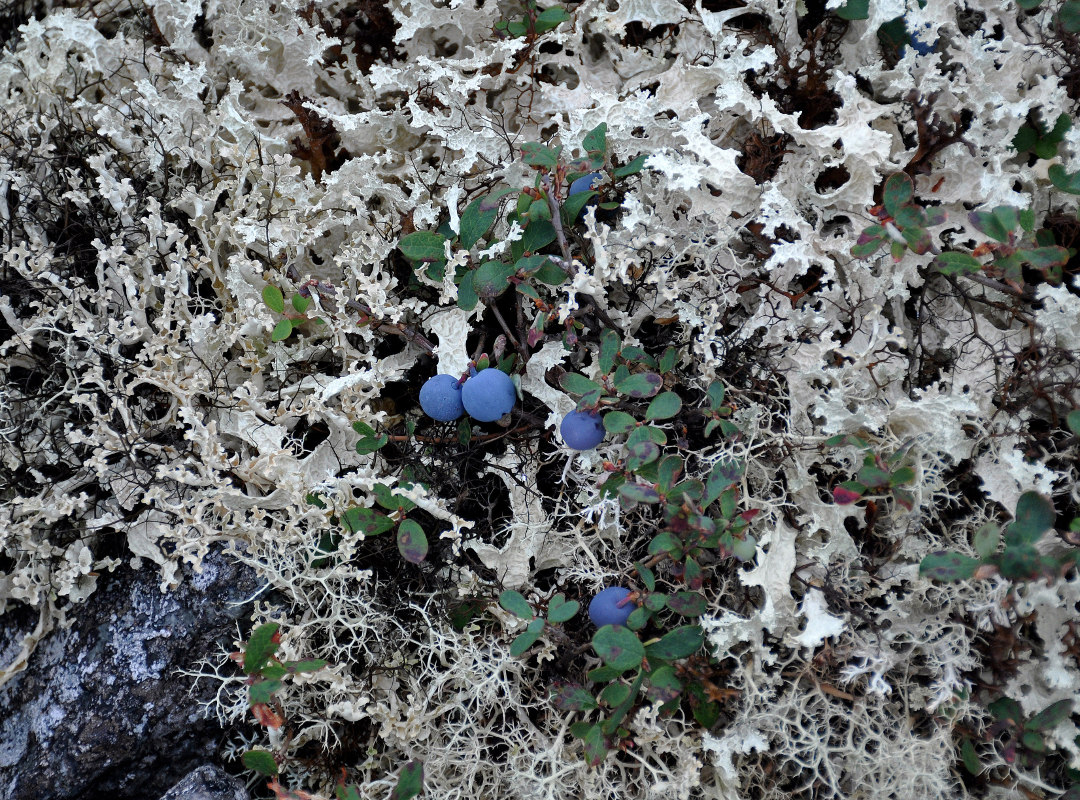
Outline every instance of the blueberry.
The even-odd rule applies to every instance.
[[[467,380],[462,388],[461,397],[465,409],[472,418],[481,422],[494,422],[513,409],[517,398],[513,382],[508,375],[496,368],[486,368]]]
[[[601,417],[596,412],[572,411],[564,417],[560,429],[564,441],[568,447],[577,450],[588,450],[593,448],[603,441],[605,433]]]
[[[429,378],[421,387],[419,398],[421,407],[425,414],[438,421],[452,421],[458,419],[464,412],[462,397],[463,393],[457,378],[451,375],[441,374]]]
[[[638,607],[633,601],[619,607],[618,603],[631,594],[630,590],[616,586],[606,588],[594,596],[589,605],[588,613],[591,620],[596,626],[601,627],[605,625],[624,625],[632,612]]]
[[[594,172],[583,176],[573,181],[570,186],[568,196],[573,196],[573,195],[592,190],[596,184],[602,180],[602,174],[598,172]]]

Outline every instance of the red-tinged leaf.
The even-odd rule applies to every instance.
[[[840,505],[847,505],[857,502],[862,496],[866,489],[866,487],[855,482],[850,481],[839,485],[834,488],[833,493],[834,501]]]
[[[1005,227],[1001,219],[991,212],[976,211],[969,214],[969,220],[976,229],[995,240],[1004,243],[1008,242],[1009,232]]]
[[[563,712],[580,711],[588,711],[599,707],[592,694],[577,685],[570,684],[568,685],[556,686],[552,699],[556,708]]]
[[[281,785],[276,778],[266,786],[273,792],[277,800],[320,800],[319,796],[300,790],[289,789]]]
[[[259,703],[251,706],[251,709],[258,723],[268,728],[278,729],[284,724],[284,719],[267,704]]]
[[[887,179],[883,193],[883,203],[889,215],[895,217],[902,207],[911,201],[913,194],[913,185],[911,179],[904,173],[895,173]]]
[[[748,523],[752,521],[762,510],[758,508],[753,509],[749,509],[740,513],[738,516],[740,517]]]
[[[406,561],[416,564],[423,562],[428,552],[429,547],[427,537],[421,526],[413,520],[407,518],[399,526],[397,536],[397,545],[400,553]]]
[[[411,760],[405,764],[399,776],[397,783],[391,793],[390,800],[410,800],[422,791],[424,775],[423,762],[416,760]]]
[[[277,651],[277,646],[280,642],[279,625],[275,623],[266,623],[256,628],[252,633],[244,654],[243,669],[245,673],[249,675],[257,673],[264,667],[270,658]]]

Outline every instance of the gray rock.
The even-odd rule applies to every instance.
[[[237,779],[231,776],[219,767],[212,765],[203,765],[190,773],[168,791],[160,800],[249,800],[249,796],[243,784]]]
[[[224,734],[215,722],[201,718],[198,703],[211,697],[215,686],[203,680],[191,694],[192,679],[175,671],[194,668],[201,657],[216,653],[235,638],[236,619],[245,612],[230,604],[253,596],[257,585],[253,573],[227,556],[216,552],[205,559],[201,575],[185,567],[180,587],[166,594],[159,591],[160,572],[150,567],[135,571],[126,566],[99,578],[99,590],[83,605],[69,611],[75,623],[67,630],[57,628],[38,645],[26,669],[0,688],[0,797],[4,800],[122,800],[160,796],[195,768],[215,760]],[[8,613],[0,625],[0,654],[32,627],[35,616]]]

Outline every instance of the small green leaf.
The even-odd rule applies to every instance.
[[[282,341],[290,336],[293,330],[294,325],[292,319],[282,319],[275,326],[271,334],[271,342],[277,342]]]
[[[479,302],[479,298],[474,287],[475,270],[469,270],[462,278],[458,287],[457,300],[457,304],[463,311],[472,311]]]
[[[845,5],[836,10],[837,17],[847,20],[860,20],[867,19],[869,15],[869,0],[849,0]]]
[[[1046,748],[1045,740],[1041,734],[1028,730],[1021,733],[1021,740],[1024,748],[1032,752],[1039,753],[1044,752]]]
[[[614,434],[620,434],[629,432],[635,429],[637,425],[636,420],[629,414],[619,411],[611,411],[603,416],[603,422],[606,432]]]
[[[275,759],[272,753],[262,750],[249,750],[242,755],[242,763],[248,769],[272,777],[279,774],[279,770]]]
[[[980,273],[982,266],[981,262],[971,255],[954,251],[942,252],[935,258],[934,265],[943,275],[950,276]]]
[[[968,773],[974,776],[979,775],[983,769],[971,740],[965,737],[961,746],[961,755],[963,764]]]
[[[387,444],[389,440],[388,435],[384,435],[377,437],[365,437],[357,441],[355,448],[358,454],[364,455],[377,451]]]
[[[558,161],[558,153],[561,148],[553,150],[538,142],[528,142],[523,144],[521,149],[523,158],[526,164],[535,167],[542,167],[550,169],[554,169],[557,165]]]
[[[543,632],[545,626],[545,622],[542,618],[538,618],[531,621],[525,632],[514,639],[509,651],[511,656],[516,658],[520,656],[539,639]]]
[[[445,262],[445,246],[446,238],[438,233],[430,231],[416,231],[401,238],[398,245],[399,249],[408,260],[419,263]]]
[[[524,620],[532,620],[535,615],[531,607],[527,601],[519,592],[512,590],[505,590],[500,594],[499,603],[505,610]]]
[[[651,659],[670,661],[690,656],[699,651],[704,642],[704,635],[701,627],[695,625],[681,627],[667,633],[659,641],[645,647],[645,653]]]
[[[1061,191],[1072,194],[1080,194],[1080,172],[1069,174],[1059,163],[1049,166],[1048,175],[1052,184]]]
[[[605,737],[599,724],[592,724],[582,721],[571,726],[571,730],[576,737],[583,741],[585,761],[589,766],[594,767],[602,763],[608,753]]]
[[[403,767],[396,784],[390,795],[390,800],[410,800],[422,791],[424,777],[423,762],[418,760],[411,760]]]
[[[538,251],[552,242],[556,239],[555,228],[549,220],[539,220],[529,223],[520,241],[523,250],[534,252]]]
[[[244,673],[249,675],[257,673],[264,667],[272,655],[276,652],[278,645],[275,638],[280,626],[276,623],[266,623],[256,628],[252,633],[244,653],[243,669]]]
[[[323,669],[327,663],[325,659],[308,659],[306,660],[287,662],[285,666],[292,672],[297,673],[301,673],[314,672]]]
[[[599,698],[604,704],[611,708],[618,706],[625,702],[630,692],[631,687],[626,684],[616,682],[610,684],[601,691]]]
[[[284,300],[281,290],[272,285],[267,285],[262,292],[262,297],[265,304],[269,309],[279,314],[284,313]]]
[[[673,611],[682,616],[691,617],[698,617],[703,615],[707,609],[707,601],[703,596],[695,592],[680,591],[668,599],[667,606]]]
[[[1056,727],[1071,715],[1073,699],[1063,699],[1051,704],[1028,720],[1024,727],[1029,730],[1036,731],[1048,731]]]
[[[1070,33],[1075,33],[1080,32],[1080,0],[1067,0],[1058,12],[1057,19],[1065,30]]]
[[[1073,409],[1066,415],[1066,423],[1068,427],[1075,436],[1080,436],[1080,409]]]
[[[291,301],[292,306],[298,313],[303,314],[305,313],[311,302],[310,298],[298,294],[292,296]]]
[[[616,391],[635,399],[642,399],[652,397],[657,394],[663,384],[663,379],[659,374],[649,372],[633,374],[615,382]]]
[[[663,374],[669,373],[676,366],[679,356],[679,352],[677,348],[669,346],[662,355],[659,362],[659,371]]]
[[[483,263],[472,273],[473,279],[473,289],[479,298],[490,299],[498,296],[508,288],[510,278],[517,272],[514,267],[499,261],[490,260]]]
[[[660,496],[658,492],[654,487],[636,483],[626,483],[618,489],[621,497],[634,503],[646,503],[650,504],[659,502]]]
[[[634,566],[646,587],[650,592],[655,591],[656,583],[655,574],[652,569],[637,561]]]
[[[576,601],[566,601],[565,597],[562,593],[558,593],[549,601],[547,618],[550,623],[559,624],[567,621],[574,617],[580,608],[580,603]]]
[[[471,249],[489,230],[497,217],[499,208],[502,198],[515,190],[508,188],[494,192],[490,195],[479,198],[470,203],[461,214],[459,229],[459,245],[465,249]]]
[[[376,436],[376,431],[371,426],[361,421],[356,421],[352,423],[352,427],[355,432],[366,438]]]
[[[683,544],[681,540],[672,533],[668,531],[662,531],[655,535],[649,544],[648,551],[649,555],[657,555],[663,553],[669,554],[676,562],[682,558],[683,548]]]
[[[587,711],[597,708],[598,704],[592,695],[581,687],[576,685],[567,685],[558,687],[552,697],[553,703],[557,709],[564,712],[577,711]]]
[[[650,403],[646,411],[645,416],[646,420],[660,420],[669,419],[675,416],[681,408],[682,402],[680,397],[676,393],[668,391],[657,395]]]
[[[924,557],[920,563],[919,574],[925,577],[944,582],[954,582],[971,578],[980,564],[979,560],[954,552],[938,551]]]
[[[659,447],[654,443],[650,441],[643,441],[635,443],[628,448],[628,456],[626,462],[626,468],[631,471],[637,470],[642,466],[655,460],[659,457],[660,451]]]
[[[428,552],[429,546],[426,535],[420,524],[413,520],[407,518],[398,526],[397,541],[397,547],[403,558],[410,563],[417,564],[423,562]]]
[[[621,672],[640,666],[646,650],[635,633],[622,626],[605,625],[599,629],[593,637],[592,644],[597,653],[606,665]]]
[[[395,523],[389,517],[370,508],[362,507],[354,507],[347,510],[341,515],[340,522],[345,529],[354,533],[361,533],[366,536],[375,536],[393,529]]]
[[[996,553],[1000,540],[1000,529],[995,523],[986,523],[979,528],[974,537],[974,547],[980,559],[985,561]]]
[[[606,152],[606,141],[607,123],[603,122],[587,133],[583,140],[583,148],[588,152]]]
[[[1053,526],[1055,519],[1055,512],[1049,500],[1036,492],[1030,491],[1022,494],[1017,503],[1015,518],[1006,530],[1005,539],[1007,546],[1018,544],[1033,544],[1039,540],[1045,532]]]
[[[260,704],[266,704],[271,701],[273,693],[280,689],[282,685],[281,680],[263,680],[249,685],[249,701],[251,705]]]
[[[616,358],[620,349],[621,343],[618,333],[610,329],[605,329],[601,335],[600,343],[599,366],[601,373],[605,375],[609,375],[614,367]]]
[[[883,195],[883,203],[889,215],[895,218],[902,207],[911,201],[913,194],[913,185],[911,179],[903,172],[891,175],[886,182]]]
[[[612,174],[616,178],[622,178],[639,173],[644,167],[648,155],[639,155],[628,163],[615,169]]]
[[[727,490],[742,480],[743,468],[740,462],[726,458],[721,458],[713,466],[706,483],[705,494],[702,501],[702,508],[707,507]]]
[[[567,372],[560,378],[560,384],[563,389],[571,394],[584,395],[597,391],[603,391],[603,386],[576,373]]]
[[[658,702],[665,703],[675,699],[679,696],[683,688],[683,684],[676,675],[674,667],[665,664],[660,666],[648,674],[649,688],[647,693],[650,699]]]

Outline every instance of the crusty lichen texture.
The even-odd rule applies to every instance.
[[[1080,504],[1078,444],[1061,420],[1079,401],[1080,308],[1074,274],[1020,296],[1005,284],[944,276],[931,268],[934,252],[855,260],[850,253],[887,176],[911,166],[917,196],[949,213],[934,241],[972,248],[985,239],[967,222],[969,210],[1012,204],[1075,232],[1075,198],[1052,188],[1047,163],[1009,144],[1023,123],[1075,111],[1062,54],[1048,45],[1051,11],[1024,12],[1001,0],[872,0],[869,20],[842,22],[818,1],[589,0],[566,4],[571,18],[533,41],[496,34],[495,23],[524,13],[516,0],[87,1],[8,21],[19,29],[0,53],[0,615],[24,604],[38,613],[0,679],[14,678],[40,642],[124,560],[159,570],[163,592],[216,546],[254,567],[266,585],[235,644],[259,621],[280,622],[284,658],[326,658],[327,669],[295,678],[279,694],[290,735],[253,726],[241,675],[223,653],[206,653],[191,672],[221,684],[210,713],[234,723],[233,756],[252,746],[285,748],[289,784],[330,797],[342,766],[363,797],[385,797],[405,760],[424,760],[426,796],[449,800],[660,798],[900,798],[1008,796],[1019,784],[1039,794],[1061,777],[1006,763],[991,742],[977,742],[985,779],[963,781],[957,733],[988,722],[972,693],[985,686],[1017,699],[1028,716],[1080,690],[1075,616],[1080,580],[1031,584],[1010,597],[1001,578],[938,586],[918,575],[919,559],[938,548],[971,552],[971,534],[986,520],[1005,520],[1027,489],[1052,497],[1066,526]],[[395,250],[401,235],[456,222],[466,203],[496,188],[532,185],[519,148],[531,140],[574,149],[601,122],[616,162],[649,156],[612,213],[590,208],[576,227],[576,274],[553,294],[560,321],[576,310],[598,333],[590,302],[642,347],[679,349],[672,387],[688,403],[716,379],[725,382],[742,437],[696,441],[695,464],[745,459],[740,492],[760,547],[752,564],[715,564],[704,625],[725,704],[718,724],[706,733],[687,712],[664,717],[647,704],[626,720],[633,744],[589,769],[549,686],[598,665],[590,649],[548,635],[522,659],[507,650],[524,624],[493,602],[508,587],[538,601],[559,590],[579,599],[633,576],[654,519],[597,496],[606,462],[621,458],[618,436],[569,459],[557,444],[556,424],[575,404],[547,374],[555,366],[595,377],[595,356],[570,355],[555,332],[538,345],[519,382],[533,409],[529,430],[469,450],[453,433],[402,444],[423,378],[463,371],[491,317],[456,308],[456,286],[418,273]],[[382,485],[418,503],[433,549],[425,564],[405,564],[391,541],[345,531],[334,521],[350,507],[372,505]],[[890,499],[839,506],[830,491],[860,468],[862,452],[822,445],[835,434],[859,434],[884,456],[903,450],[915,473],[911,511]],[[911,28],[929,24],[939,38],[933,54],[884,52],[875,31],[906,10]],[[289,338],[270,340],[280,317],[262,301],[267,285],[294,296],[306,285],[315,306]],[[1080,769],[1076,727],[1068,720],[1046,735],[1057,763]],[[396,457],[356,450],[355,421],[395,434]],[[1017,661],[993,660],[986,639],[1011,630]],[[1080,169],[1080,127],[1071,128],[1055,160]]]

